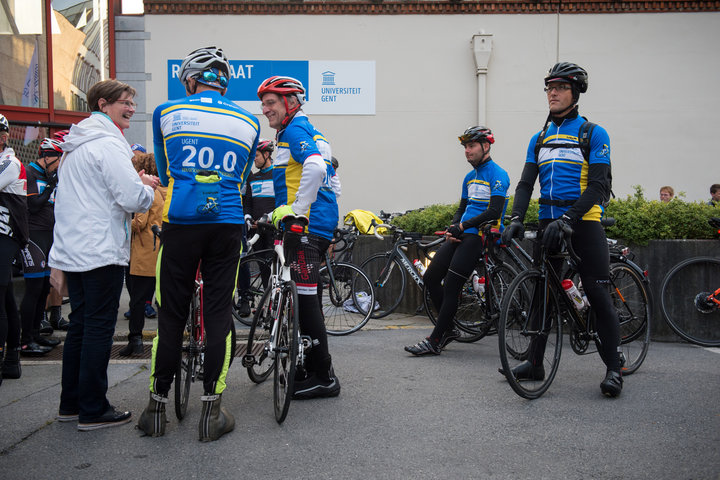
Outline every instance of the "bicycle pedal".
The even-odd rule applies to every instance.
[[[246,368],[247,368],[251,367],[255,365],[255,356],[251,354],[245,354],[242,358],[242,366]]]

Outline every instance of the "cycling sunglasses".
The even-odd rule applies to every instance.
[[[201,74],[204,81],[211,82],[216,82],[223,88],[227,87],[228,83],[228,78],[214,71],[205,71]]]

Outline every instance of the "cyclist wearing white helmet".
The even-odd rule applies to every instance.
[[[50,268],[47,261],[53,241],[55,189],[57,182],[57,170],[62,153],[62,141],[54,138],[44,138],[39,146],[38,159],[30,163],[26,169],[27,179],[27,194],[29,234],[29,244],[23,251],[23,273],[25,284],[25,292],[20,308],[22,322],[21,345],[21,354],[30,356],[43,355],[61,342],[57,339],[40,336],[40,326],[44,314],[46,301],[50,288]],[[69,323],[63,319],[65,330]]]
[[[453,320],[458,307],[458,299],[461,291],[483,252],[483,240],[478,225],[491,221],[496,221],[496,227],[500,227],[508,200],[509,176],[490,156],[491,145],[496,141],[489,128],[482,126],[469,127],[458,139],[465,149],[465,157],[473,168],[464,178],[462,184],[460,204],[446,233],[447,240],[435,254],[423,277],[433,304],[438,313],[436,326],[428,337],[414,345],[405,347],[405,350],[414,355],[439,355],[448,343],[460,337],[460,332],[453,327]]]
[[[301,108],[305,101],[305,89],[301,82],[291,77],[273,76],[263,81],[258,89],[258,96],[261,100],[263,113],[267,118],[271,127],[276,129],[278,151],[273,166],[276,208],[273,212],[273,222],[279,224],[284,216],[309,216],[309,222],[306,233],[302,234],[295,248],[289,247],[289,259],[292,265],[291,277],[298,285],[298,290],[301,332],[317,342],[309,352],[306,371],[296,377],[294,387],[293,399],[337,396],[340,392],[340,383],[334,372],[328,346],[321,301],[322,289],[318,288],[319,278],[318,271],[323,254],[328,248],[338,221],[338,206],[331,180],[334,173],[331,163],[331,152],[330,145],[321,133],[311,124]]]
[[[540,182],[539,226],[543,244],[551,252],[560,249],[561,233],[566,226],[573,228],[572,247],[581,259],[578,269],[588,299],[597,315],[596,327],[600,342],[599,353],[606,366],[606,375],[600,385],[602,394],[611,397],[620,395],[622,388],[619,321],[607,288],[609,283],[609,254],[604,230],[600,222],[605,203],[609,200],[611,182],[610,147],[609,135],[604,128],[586,121],[578,112],[579,95],[588,91],[588,74],[583,68],[573,63],[563,62],[554,65],[548,72],[544,80],[549,109],[549,115],[542,130],[533,136],[528,147],[524,168],[516,190],[510,224],[501,236],[506,244],[512,237],[520,237],[524,230],[523,222],[536,179]],[[514,368],[512,372],[517,379],[543,379],[545,374],[542,359],[547,339],[537,336],[532,339],[528,359]],[[537,247],[535,253],[537,259],[540,252]]]
[[[0,385],[3,378],[20,378],[19,352],[20,330],[20,322],[17,312],[17,308],[12,291],[12,263],[18,251],[27,244],[28,234],[26,192],[26,171],[24,166],[16,157],[12,148],[7,145],[10,127],[5,115],[0,114],[0,372]]]
[[[184,84],[188,97],[163,103],[155,109],[153,116],[154,152],[161,181],[168,189],[163,215],[162,244],[158,260],[156,299],[158,303],[158,328],[152,360],[149,404],[140,417],[138,427],[149,436],[161,436],[165,432],[167,396],[180,360],[182,341],[197,269],[200,264],[204,285],[204,317],[207,347],[204,356],[204,391],[198,437],[202,441],[214,441],[234,428],[234,418],[221,404],[221,396],[226,387],[227,372],[233,353],[231,342],[232,300],[241,248],[242,228],[244,222],[241,189],[251,169],[259,137],[259,123],[254,116],[225,97],[230,77],[229,62],[221,49],[212,46],[198,49],[187,55],[180,68],[180,81]]]

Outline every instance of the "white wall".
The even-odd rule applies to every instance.
[[[509,171],[513,189],[522,169],[530,136],[541,128],[548,112],[541,79],[556,60],[558,19],[556,15],[336,16],[231,16],[147,15],[146,71],[152,74],[147,88],[148,112],[167,98],[166,60],[184,57],[190,50],[213,43],[223,48],[230,59],[285,60],[375,60],[377,76],[376,116],[311,116],[311,121],[325,134],[341,164],[339,172],[343,182],[340,215],[354,208],[398,211],[436,203],[449,203],[459,199],[461,179],[469,169],[456,136],[477,121],[477,87],[471,37],[481,30],[494,35],[487,81],[487,124],[497,135],[492,157]],[[720,182],[716,136],[720,130],[720,57],[716,50],[720,42],[720,13],[670,13],[666,14],[566,15],[559,18],[559,61],[574,61],[589,70],[589,92],[581,97],[580,112],[610,132],[615,193],[622,197],[632,192],[632,185],[641,184],[649,198],[656,198],[659,187],[668,183],[692,200],[707,200],[709,184]],[[261,114],[262,137],[272,138],[274,134]],[[148,123],[148,144],[152,137]]]

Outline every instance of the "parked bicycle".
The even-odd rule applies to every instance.
[[[661,287],[661,306],[664,317],[671,329],[679,336],[685,340],[697,345],[709,347],[720,347],[720,258],[699,256],[686,259],[674,266],[664,277]],[[720,229],[720,218],[711,218],[708,223],[716,229]]]
[[[288,223],[283,231],[278,230],[271,224],[258,220],[258,228],[274,231],[275,245],[269,262],[270,272],[267,286],[257,306],[249,332],[246,350],[242,363],[253,382],[260,383],[267,379],[270,373],[274,371],[273,394],[274,412],[277,423],[282,423],[286,418],[293,392],[293,384],[297,368],[303,368],[306,352],[313,346],[310,337],[301,336],[299,330],[298,297],[296,284],[290,277],[290,266],[287,264],[283,245],[287,235],[301,234],[304,227],[296,223]],[[299,217],[306,222],[307,218]]]
[[[374,290],[370,279],[361,268],[349,262],[338,260],[344,258],[351,259],[347,253],[352,251],[352,247],[357,239],[357,233],[349,229],[336,229],[332,245],[339,248],[333,248],[334,258],[325,251],[325,263],[320,270],[320,285],[322,289],[322,308],[325,321],[326,330],[329,335],[348,335],[361,329],[370,320],[375,300]]]
[[[255,250],[254,247],[260,236],[256,227],[246,220],[246,231],[255,233],[247,240],[247,251],[243,253],[238,269],[238,281],[233,294],[232,313],[234,318],[246,326],[251,326],[253,318],[252,314],[266,287],[269,275],[269,259],[273,249]]]
[[[520,396],[530,399],[538,398],[548,389],[556,374],[560,359],[563,341],[563,324],[570,326],[568,339],[573,351],[578,354],[593,353],[595,349],[588,349],[592,343],[597,347],[600,341],[595,328],[596,319],[591,304],[579,311],[562,288],[561,279],[577,279],[576,266],[579,261],[569,240],[572,231],[569,227],[565,232],[567,251],[552,256],[541,247],[541,261],[531,269],[521,272],[512,282],[502,301],[500,320],[498,326],[500,358],[503,370],[513,390]],[[623,375],[628,375],[636,371],[644,360],[649,344],[650,314],[647,292],[641,280],[637,279],[634,270],[628,270],[623,262],[611,267],[610,280],[610,295],[620,318]],[[541,337],[546,344],[543,360],[544,374],[542,378],[517,380],[512,373],[512,368],[527,359],[530,343],[534,337]],[[564,275],[553,268],[551,261],[560,257],[569,268]],[[623,346],[634,343],[630,358]]]
[[[373,220],[372,224],[375,228],[375,236],[382,240],[384,238],[377,233],[377,228],[385,228],[393,233],[393,245],[389,251],[372,255],[362,262],[360,267],[370,279],[374,290],[376,305],[370,317],[375,319],[383,318],[396,310],[404,295],[407,287],[407,275],[413,280],[421,290],[425,289],[421,274],[409,259],[405,253],[410,246],[415,246],[425,259],[429,259],[429,253],[445,241],[444,236],[428,243],[423,243],[421,234],[407,232],[393,225],[387,224],[377,224]]]

